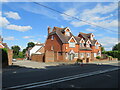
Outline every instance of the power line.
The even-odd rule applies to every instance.
[[[45,5],[35,2],[32,2],[38,5],[42,6],[49,9],[58,13],[63,14],[72,18],[86,23],[91,25],[105,29],[112,31],[113,31],[113,30],[106,28],[100,26],[86,21],[78,18],[65,13],[54,9]]]

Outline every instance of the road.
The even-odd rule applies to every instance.
[[[32,88],[67,88],[71,87],[76,88],[111,88],[117,88],[118,86],[118,69],[117,71],[116,68],[118,68],[118,64],[116,63],[115,65],[115,63],[112,65],[105,65],[87,64],[82,66],[78,65],[67,66],[59,67],[49,67],[46,69],[37,69],[33,70],[28,69],[28,72],[26,68],[25,67],[25,72],[23,68],[22,67],[22,72],[20,69],[12,72],[6,73],[5,71],[3,74],[3,89],[12,89],[18,87],[16,88],[21,88],[25,87]],[[110,71],[108,72],[107,70],[111,70],[113,71]],[[113,70],[112,69],[116,69],[115,70]]]

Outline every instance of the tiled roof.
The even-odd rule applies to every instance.
[[[66,36],[63,34],[65,29],[68,27],[63,28],[55,27],[54,27],[51,33],[48,34],[50,35],[57,34],[60,39],[62,42],[63,43],[68,43],[69,39],[73,36],[77,42],[78,45],[79,43],[82,38],[77,36],[74,36],[70,31],[70,36]],[[79,34],[81,34],[85,41],[85,43],[88,39],[91,41],[91,45],[94,45],[97,40],[93,39],[94,40],[91,40],[89,38],[92,33],[88,33],[88,34],[80,32]]]

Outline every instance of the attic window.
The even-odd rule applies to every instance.
[[[66,31],[65,34],[66,36],[70,36],[70,32]]]

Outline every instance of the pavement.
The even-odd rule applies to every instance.
[[[14,61],[12,66],[8,66],[8,67],[2,69],[2,72],[9,72],[7,73],[11,72],[9,73],[13,72],[16,73],[16,71],[20,73],[20,72],[24,72],[35,71],[41,69],[49,69],[54,68],[52,69],[57,68],[69,67],[77,65],[77,63],[73,62],[47,62],[49,63],[38,62],[27,60],[17,60],[15,63]],[[88,63],[84,63],[84,65],[87,64],[85,65],[91,64],[104,65],[104,64],[107,65],[114,65],[114,62],[118,67],[117,63],[118,65],[118,61],[119,63],[120,61],[116,60],[111,60],[113,61],[96,61]],[[52,68],[47,68],[50,67]]]
[[[47,66],[46,69],[38,68],[40,69],[36,68],[37,69],[22,67],[24,68],[17,69],[13,71],[9,72],[3,72],[3,76],[2,79],[3,83],[1,84],[3,84],[3,88],[7,88],[19,86],[29,84],[41,82],[47,82],[51,80],[52,82],[55,79],[59,80],[58,79],[60,78],[73,76],[75,77],[81,75],[81,74],[88,75],[87,73],[91,74],[92,72],[92,74],[96,72],[100,72],[107,71],[109,69],[114,69],[119,67],[117,63],[113,63],[112,65],[104,64],[100,65],[94,64],[84,64],[83,66],[77,65],[67,65],[63,67],[59,66],[61,67],[53,66]],[[94,87],[97,87],[104,82],[105,79],[106,81],[106,77],[104,77],[100,76],[100,77],[97,75],[92,75],[95,76],[92,80],[91,78],[85,79],[86,83],[87,84],[83,84],[88,86],[85,87],[89,87],[89,83],[91,82],[95,85],[97,82],[97,85],[99,85]],[[117,73],[113,73],[113,74],[110,74],[110,76],[112,75],[113,78],[112,79],[108,80],[109,81],[105,83],[108,84],[114,84],[115,86],[112,87],[118,87],[116,86],[117,81],[112,81],[115,80],[117,80],[117,76],[115,77],[115,74]],[[77,81],[71,80],[75,83],[72,83],[78,85],[83,83],[79,83],[81,80],[81,78],[79,82],[79,80]],[[67,84],[64,84],[63,82],[63,84],[56,86],[55,87],[59,88],[63,86],[64,88],[64,85],[67,87]],[[54,85],[55,84],[52,84],[49,86],[54,88]],[[100,79],[98,78],[102,78],[102,80]],[[86,77],[85,77],[83,78],[88,78]],[[114,80],[114,78],[114,77],[116,78]],[[66,81],[64,82],[69,82],[67,81]],[[107,76],[109,77],[109,75]],[[87,82],[88,80],[88,84]],[[110,85],[109,87],[111,87]],[[96,81],[97,80],[99,81]]]

